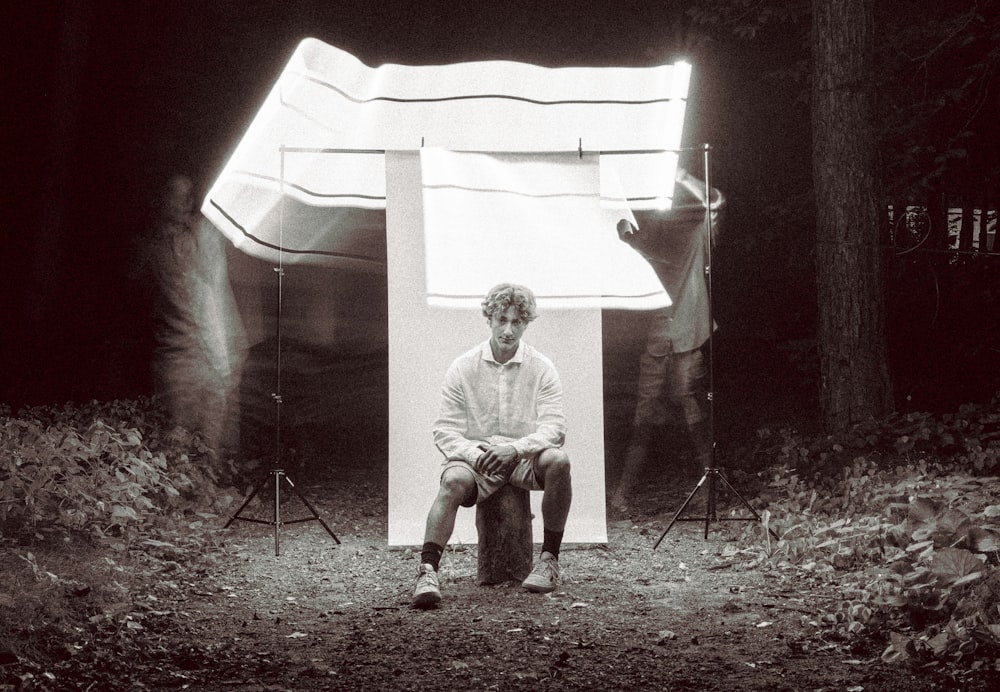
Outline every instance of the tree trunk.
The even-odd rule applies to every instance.
[[[523,581],[532,569],[532,522],[529,491],[509,485],[505,485],[485,501],[477,505],[476,524],[478,532],[478,585],[488,585]]]
[[[928,248],[938,250],[944,250],[948,248],[949,240],[948,207],[945,194],[939,190],[941,183],[939,179],[927,193],[927,210],[931,226]]]
[[[825,429],[833,432],[870,417],[881,417],[892,410],[891,386],[886,362],[883,263],[879,241],[880,197],[877,184],[873,76],[871,61],[873,41],[873,0],[814,0],[812,36],[814,65],[812,95],[813,161],[817,211],[817,270],[822,411]]]

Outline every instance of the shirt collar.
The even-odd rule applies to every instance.
[[[514,363],[522,363],[524,359],[526,345],[523,339],[518,343],[518,348],[513,357],[502,365]],[[482,359],[500,365],[493,356],[490,340],[488,339],[482,344],[481,351],[481,355]]]

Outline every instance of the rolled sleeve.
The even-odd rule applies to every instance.
[[[477,441],[470,440],[466,436],[469,426],[468,409],[460,375],[457,366],[453,365],[447,372],[442,390],[442,397],[439,415],[433,427],[434,443],[447,459],[462,459],[473,464],[482,453]]]
[[[536,431],[511,442],[521,457],[538,453],[545,449],[561,447],[565,443],[566,422],[563,410],[563,392],[561,382],[555,370],[550,368],[542,377],[536,400],[537,424]]]

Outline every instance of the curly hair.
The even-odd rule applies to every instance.
[[[535,296],[530,289],[522,285],[507,283],[501,283],[491,289],[481,304],[483,314],[489,321],[495,315],[503,312],[512,306],[516,307],[519,318],[527,322],[533,321],[537,316]]]

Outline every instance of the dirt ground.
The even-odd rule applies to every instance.
[[[8,690],[541,690],[838,690],[844,692],[991,688],[982,680],[941,669],[916,669],[880,661],[888,633],[852,642],[817,622],[844,600],[835,578],[748,566],[767,543],[757,522],[713,522],[706,540],[703,521],[678,523],[653,547],[698,479],[678,480],[673,470],[648,463],[628,510],[609,509],[607,546],[564,546],[560,560],[563,583],[552,595],[529,594],[517,586],[477,587],[475,548],[449,549],[442,560],[442,604],[426,612],[409,606],[419,556],[411,550],[386,547],[386,472],[343,467],[318,472],[290,469],[289,474],[341,541],[338,545],[317,522],[286,523],[312,515],[289,493],[284,493],[279,557],[272,525],[243,522],[221,529],[233,512],[199,520],[219,527],[213,546],[194,556],[188,547],[163,542],[137,546],[135,581],[144,587],[116,612],[96,614],[70,643],[57,636],[48,647],[57,657],[0,658],[0,692]],[[621,360],[605,363],[606,456],[613,476],[615,452],[623,447],[633,404],[635,354],[622,346]],[[789,396],[746,397],[744,409],[725,408],[723,420],[757,427],[792,418],[806,407]],[[388,458],[378,445],[385,432],[373,425],[373,436],[348,449],[310,454],[314,460]],[[744,497],[756,498],[753,474],[728,476]],[[240,515],[271,520],[269,502],[255,503]],[[689,517],[704,517],[704,488],[695,494]],[[737,497],[721,495],[719,513],[731,506],[747,517]],[[662,445],[675,451],[685,444],[667,433]],[[243,489],[233,492],[232,512],[245,496]],[[732,423],[722,429],[724,440],[733,438]],[[748,402],[772,401],[767,410]]]
[[[883,643],[851,643],[812,623],[823,608],[838,599],[837,583],[806,580],[789,573],[745,569],[744,551],[760,551],[764,540],[755,522],[713,523],[706,541],[703,522],[675,523],[656,551],[652,547],[691,488],[645,483],[629,514],[610,513],[608,545],[563,548],[561,588],[549,595],[529,594],[517,586],[477,587],[475,549],[449,550],[441,565],[443,601],[437,610],[415,610],[408,605],[418,558],[411,550],[386,547],[384,483],[346,471],[334,479],[314,479],[297,485],[337,535],[339,546],[315,520],[281,527],[279,557],[272,526],[239,521],[220,533],[218,547],[193,560],[172,559],[168,546],[150,548],[150,567],[156,573],[147,594],[137,597],[127,615],[70,645],[64,660],[43,670],[23,671],[1,680],[0,689],[103,690],[639,690],[884,690],[987,689],[983,686],[880,662]],[[283,521],[312,516],[292,497],[283,504]],[[250,507],[241,516],[270,518],[266,507]],[[690,505],[696,518],[703,490]],[[720,509],[735,498],[722,497]]]

